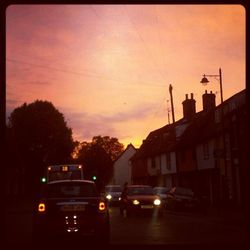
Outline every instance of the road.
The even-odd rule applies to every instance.
[[[114,246],[123,245],[167,245],[172,244],[176,245],[189,244],[217,244],[219,243],[229,245],[242,245],[245,241],[244,216],[238,215],[234,217],[230,216],[224,218],[217,215],[206,215],[187,213],[165,211],[164,216],[159,218],[152,216],[139,216],[125,217],[120,215],[117,207],[110,207],[111,229],[111,240],[110,244]],[[32,236],[32,215],[33,203],[27,204],[25,208],[20,208],[13,203],[13,207],[5,211],[4,220],[5,222],[4,231],[8,234],[4,237],[10,249],[12,247],[30,248]]]
[[[123,217],[119,215],[119,210],[116,208],[111,208],[111,244],[138,244],[136,245],[145,244],[155,245],[170,244],[219,244],[217,243],[225,244],[241,244],[244,239],[244,235],[245,231],[240,221],[226,221],[221,218],[197,214],[165,211],[164,217],[159,218],[152,216],[143,216]]]

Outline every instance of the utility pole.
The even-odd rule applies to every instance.
[[[173,123],[175,123],[174,109],[173,102],[172,90],[173,88],[171,84],[169,86],[169,90],[171,102],[172,117],[172,118]]]
[[[168,124],[170,124],[170,113],[169,115],[170,111],[169,104],[169,100],[167,100],[167,108],[168,120]]]

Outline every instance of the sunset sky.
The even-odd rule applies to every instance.
[[[216,92],[216,105],[220,104],[220,91],[218,78],[210,77],[208,86],[203,86],[200,82],[203,74],[218,74],[221,66],[223,83],[223,96],[225,100],[245,88],[245,8],[240,5],[18,5],[13,5],[7,8],[6,19],[6,111],[7,118],[13,110],[25,102],[28,104],[38,100],[50,101],[64,116],[68,127],[72,128],[74,139],[80,141],[91,141],[93,136],[97,135],[115,137],[126,146],[131,143],[137,148],[151,131],[168,124],[168,111],[170,107],[169,84],[173,85],[173,93],[175,120],[183,118],[182,102],[187,94],[193,93],[197,112],[202,111],[202,95],[206,90]]]

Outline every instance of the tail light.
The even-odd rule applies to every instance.
[[[46,211],[46,206],[44,202],[40,202],[38,206],[38,212],[41,213],[45,213]]]
[[[100,203],[99,201],[99,211],[104,211],[106,208],[105,202],[101,201]]]

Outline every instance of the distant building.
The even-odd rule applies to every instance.
[[[123,152],[116,160],[114,163],[113,168],[114,173],[113,175],[113,179],[112,183],[116,185],[122,185],[126,182],[129,182],[127,183],[131,184],[131,165],[130,158],[135,154],[136,150],[136,148],[131,144],[129,144],[125,150]]]

